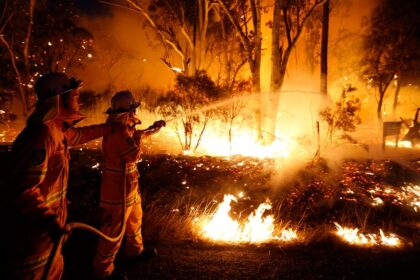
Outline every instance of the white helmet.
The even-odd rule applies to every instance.
[[[66,74],[58,72],[52,72],[41,76],[35,83],[34,88],[37,98],[37,102],[35,105],[35,110],[28,119],[28,123],[44,123],[55,118],[59,112],[59,100],[58,96],[69,92],[80,87],[82,82],[74,77],[69,79]]]
[[[123,91],[122,91],[115,93],[111,99],[111,107],[105,112],[108,114],[118,114],[131,112],[136,110],[135,109],[139,107],[140,103],[135,100],[131,92],[127,90]]]
[[[35,83],[34,88],[38,101],[38,103],[46,100],[49,98],[66,93],[70,92],[71,90],[76,89],[80,87],[82,82],[74,77],[69,79],[67,75],[63,73],[59,72],[53,72],[44,75],[39,78]]]

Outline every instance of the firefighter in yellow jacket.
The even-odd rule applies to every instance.
[[[79,111],[79,88],[82,83],[74,78],[70,79],[63,73],[49,73],[38,79],[34,87],[37,98],[35,110],[27,120],[27,125],[18,136],[12,146],[9,177],[7,188],[2,189],[2,205],[7,212],[2,211],[2,221],[7,227],[2,229],[2,237],[6,236],[2,243],[1,253],[7,255],[3,262],[6,266],[7,271],[4,279],[42,279],[54,242],[57,242],[63,231],[67,215],[66,194],[69,169],[69,147],[81,144],[93,139],[109,134],[115,127],[105,124],[76,128],[72,127],[83,118]],[[60,251],[52,261],[50,269],[49,279],[60,279],[63,271],[63,258]]]
[[[141,231],[142,217],[141,199],[139,191],[137,162],[140,158],[140,144],[142,137],[158,132],[165,124],[164,120],[157,121],[151,126],[144,130],[136,130],[135,125],[142,123],[136,116],[136,109],[139,105],[133,97],[130,91],[122,91],[115,94],[111,100],[111,106],[108,110],[108,123],[119,123],[125,125],[126,129],[115,134],[104,136],[102,144],[104,163],[101,185],[100,203],[103,213],[101,231],[110,236],[118,236],[124,221],[125,227],[125,254],[128,259],[140,259],[144,256],[155,254],[155,250],[150,249],[144,250]],[[93,271],[96,278],[103,278],[124,279],[124,276],[115,278],[114,263],[115,257],[121,245],[122,238],[114,243],[100,239],[93,263]],[[123,201],[123,188],[125,184],[126,190],[126,210],[124,220],[122,221]]]

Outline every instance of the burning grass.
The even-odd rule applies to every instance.
[[[228,243],[277,243],[282,244],[309,243],[320,238],[319,235],[330,235],[335,222],[341,225],[358,225],[360,233],[373,226],[380,225],[384,237],[392,238],[394,233],[408,237],[410,245],[417,242],[419,237],[415,226],[410,228],[399,226],[410,221],[418,222],[418,212],[411,206],[416,197],[416,185],[412,184],[406,185],[409,180],[415,180],[411,173],[402,168],[396,171],[394,162],[362,162],[348,161],[343,164],[342,172],[331,172],[323,162],[307,164],[287,187],[271,188],[275,165],[273,161],[248,158],[239,158],[230,159],[205,157],[199,158],[158,156],[143,159],[139,168],[144,168],[143,183],[147,188],[144,192],[146,202],[145,213],[145,227],[162,239],[201,240],[205,242]],[[392,196],[382,196],[383,205],[373,206],[369,190],[374,186],[383,189],[385,194],[391,182],[401,195],[398,203],[394,203]],[[155,168],[172,176],[165,182],[158,182],[163,179],[147,171]],[[385,242],[377,242],[377,246],[386,246]],[[388,169],[393,169],[399,174],[393,175]],[[375,176],[371,175],[369,168],[373,169]],[[396,177],[400,178],[399,186]],[[379,230],[377,235],[382,236]]]
[[[419,176],[414,170],[418,170],[420,161],[413,160],[406,166],[390,161],[364,161],[346,160],[338,171],[332,171],[324,160],[309,161],[286,183],[276,183],[276,162],[271,159],[259,159],[248,157],[196,157],[161,155],[144,155],[142,160],[138,163],[144,212],[144,234],[146,239],[175,241],[192,240],[196,242],[234,244],[267,243],[291,246],[298,243],[307,244],[338,235],[344,244],[361,244],[378,247],[388,247],[392,244],[415,246],[419,245]],[[71,175],[69,183],[70,219],[97,225],[101,159],[100,151],[81,149],[72,150]]]
[[[339,223],[334,223],[337,229],[336,234],[343,240],[348,243],[353,245],[364,246],[376,246],[397,247],[401,247],[402,243],[401,239],[397,237],[394,233],[385,234],[381,228],[378,234],[371,233],[367,234],[360,233],[358,228],[342,227]]]
[[[273,241],[292,241],[298,239],[297,232],[290,228],[275,229],[274,219],[273,215],[269,215],[263,216],[267,210],[271,210],[272,206],[269,201],[260,204],[255,211],[248,215],[246,219],[242,222],[237,219],[232,219],[230,213],[232,201],[237,202],[237,197],[230,194],[226,194],[223,201],[218,205],[216,210],[211,215],[202,215],[194,219],[194,228],[198,235],[206,240],[236,243],[261,243]]]

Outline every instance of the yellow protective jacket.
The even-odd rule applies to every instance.
[[[123,195],[121,187],[124,185],[124,178],[126,185],[126,201],[127,205],[133,204],[138,192],[138,182],[139,174],[137,168],[137,161],[140,157],[140,138],[141,136],[140,131],[136,131],[134,135],[127,130],[129,129],[119,131],[110,135],[105,136],[103,140],[102,146],[104,158],[104,164],[101,185],[101,205],[103,204],[107,206],[121,206]],[[126,178],[123,177],[125,172]]]
[[[48,260],[53,244],[48,231],[48,223],[55,218],[64,227],[67,215],[67,209],[66,196],[70,157],[68,148],[111,133],[112,128],[108,125],[95,125],[77,128],[69,128],[63,120],[55,119],[44,123],[29,123],[18,136],[12,146],[10,166],[11,166],[10,179],[6,191],[7,208],[10,212],[6,215],[7,225],[6,240],[5,248],[2,252],[6,254],[12,277],[18,279],[39,279]],[[52,279],[60,279],[63,267],[61,253],[59,259],[54,261],[51,270]]]
[[[128,257],[133,257],[139,255],[143,249],[143,243],[141,230],[142,220],[142,216],[141,199],[139,189],[139,173],[137,169],[137,162],[140,158],[141,147],[140,143],[143,136],[147,136],[156,132],[157,128],[153,127],[145,130],[122,130],[104,137],[102,144],[104,158],[104,162],[101,186],[100,205],[102,209],[101,231],[105,234],[111,236],[117,236],[125,222],[126,225],[124,235],[126,241],[125,254]],[[94,275],[99,278],[105,277],[110,275],[114,269],[114,260],[120,248],[122,238],[116,242],[110,242],[100,239],[98,244],[98,248],[93,263],[93,267]],[[126,210],[124,220],[122,218],[123,188],[125,184],[126,190]]]

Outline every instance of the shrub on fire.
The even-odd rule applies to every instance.
[[[157,103],[158,107],[158,112],[163,115],[166,119],[177,119],[174,123],[174,127],[182,148],[186,152],[195,152],[199,145],[209,120],[217,114],[214,109],[204,108],[208,105],[222,97],[223,93],[222,89],[214,83],[205,71],[198,71],[192,76],[188,76],[180,73],[176,78],[176,82],[174,88],[166,93],[166,95],[160,98]]]
[[[340,97],[336,103],[332,106],[327,106],[324,110],[320,111],[320,116],[322,120],[326,122],[328,127],[327,131],[326,138],[329,143],[342,139],[349,141],[354,143],[355,141],[348,133],[355,131],[357,125],[361,123],[361,119],[359,114],[361,107],[361,101],[351,93],[357,90],[350,85],[346,85],[343,89]]]

